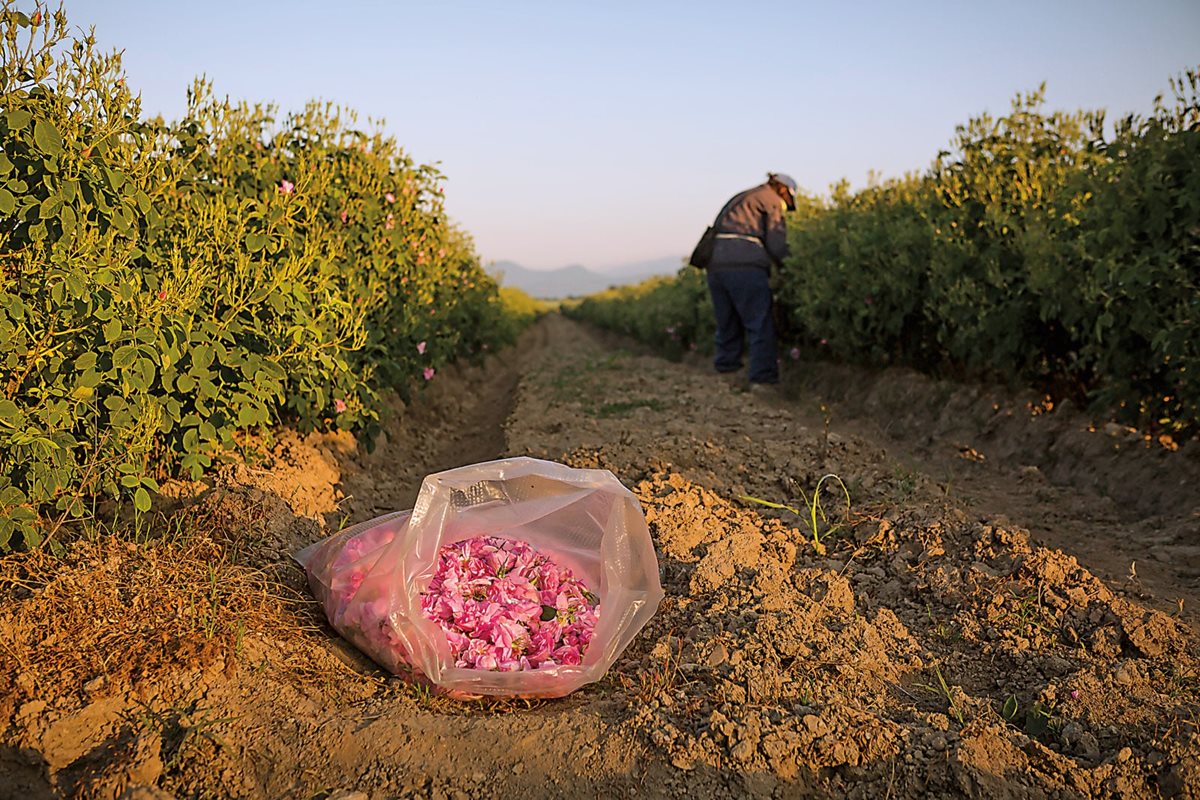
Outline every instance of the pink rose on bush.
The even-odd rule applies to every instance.
[[[416,344],[416,348],[418,353],[423,355],[425,353],[427,344],[426,341],[422,341]]]
[[[334,399],[334,407],[337,413],[341,413],[346,412],[347,406],[343,399]]]
[[[283,194],[289,195],[293,193],[295,186],[290,180],[282,179],[279,185],[279,189]]]
[[[423,376],[426,381],[430,381],[434,377],[436,370],[432,367],[426,367],[423,371]]]
[[[395,202],[395,197],[392,192],[387,192],[384,197],[385,201],[390,204]]]

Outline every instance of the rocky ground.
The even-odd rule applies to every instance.
[[[346,436],[278,434],[207,482],[169,485],[151,518],[128,522],[121,536],[66,530],[67,555],[28,554],[0,559],[0,796],[326,798],[569,796],[674,797],[1200,797],[1200,652],[1193,613],[1200,602],[1200,458],[1186,446],[1175,453],[1115,425],[1092,427],[1071,409],[1048,409],[1034,398],[918,377],[791,362],[783,396],[749,395],[696,365],[666,362],[551,315],[484,367],[445,371],[411,407],[397,406],[387,433],[369,455]],[[528,455],[612,470],[641,499],[658,551],[666,597],[657,615],[604,680],[558,701],[453,701],[385,674],[330,632],[289,553],[346,525],[411,505],[424,474],[504,455]],[[827,522],[806,508],[818,485]]]

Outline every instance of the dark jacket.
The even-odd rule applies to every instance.
[[[718,235],[709,269],[758,267],[769,271],[772,264],[781,262],[787,254],[788,248],[784,215],[785,202],[765,183],[734,196],[721,210],[714,225]]]

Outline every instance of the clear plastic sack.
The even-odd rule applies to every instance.
[[[294,558],[305,568],[311,588],[334,628],[380,665],[396,674],[419,673],[442,689],[456,694],[537,697],[560,697],[602,677],[654,613],[664,595],[659,580],[657,560],[638,499],[607,470],[582,470],[547,461],[521,457],[461,467],[426,477],[413,510],[390,514],[355,526],[300,551]],[[455,666],[446,632],[422,612],[421,598],[433,579],[441,547],[480,536],[527,543],[584,582],[598,599],[598,619],[581,662],[512,671],[496,671]]]

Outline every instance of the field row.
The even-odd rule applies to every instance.
[[[1128,116],[1109,127],[1102,112],[1046,113],[1041,90],[1017,97],[1007,116],[978,116],[957,129],[948,152],[940,153],[928,170],[851,192],[843,181],[826,200],[803,196],[789,219],[790,256],[775,278],[783,336],[807,354],[871,365],[901,364],[958,375],[1023,383],[1101,410],[1154,433],[1168,446],[1200,427],[1200,268],[1200,69],[1172,81],[1173,102],[1158,101],[1149,116]],[[702,275],[687,267],[677,278],[599,294],[577,306],[576,315],[669,349],[711,346],[712,316]]]

